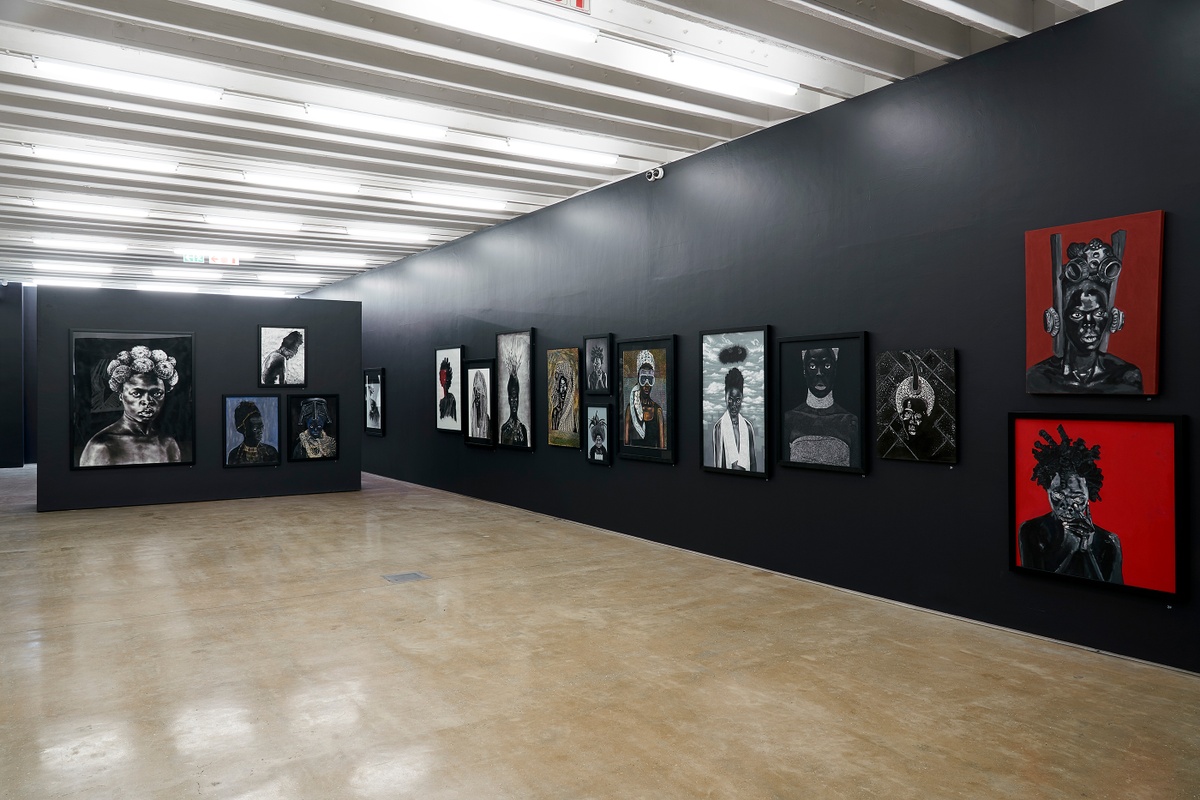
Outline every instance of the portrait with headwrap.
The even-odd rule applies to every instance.
[[[502,420],[499,431],[499,446],[532,451],[534,444],[530,431],[532,427],[532,353],[534,330],[530,330],[503,333],[496,335],[498,416]]]
[[[575,348],[547,349],[547,397],[548,443],[553,446],[580,448],[579,417],[580,393],[579,386],[579,350]]]
[[[225,454],[224,467],[274,466],[282,463],[279,448],[280,420],[280,400],[278,395],[235,396],[227,395],[223,397],[224,412]]]
[[[701,369],[702,466],[707,470],[766,478],[767,362],[767,328],[730,331],[704,331],[700,333]]]
[[[779,342],[780,401],[783,412],[780,425],[779,462],[782,466],[849,472],[864,474],[866,461],[863,428],[866,404],[865,389],[865,332],[853,332],[785,338]]]
[[[336,460],[338,456],[339,395],[316,395],[296,394],[287,397],[289,461],[307,461]]]
[[[194,386],[192,378],[193,347],[191,334],[135,333],[72,331],[71,432],[71,468],[194,463]]]
[[[956,384],[956,363],[954,349],[924,349],[919,350],[886,351],[878,354],[876,364],[876,451],[881,458],[948,463],[957,463]]]
[[[627,340],[616,343],[621,382],[618,388],[620,405],[618,426],[619,455],[623,458],[674,463],[676,453],[674,430],[675,397],[674,376],[675,337]]]

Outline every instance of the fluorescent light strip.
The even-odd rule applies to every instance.
[[[396,137],[426,140],[438,140],[446,138],[447,127],[373,114],[314,105],[305,105],[306,112],[309,117],[319,123],[362,131],[378,133]]]
[[[253,260],[258,256],[253,253],[225,252],[219,251],[212,251],[197,249],[177,248],[172,251],[176,256],[185,257],[190,256],[208,259],[219,259],[243,261],[248,261]]]
[[[127,245],[115,243],[80,240],[66,240],[33,238],[33,242],[35,246],[46,248],[77,250],[96,252],[124,252],[128,250]]]
[[[614,166],[618,159],[618,155],[519,139],[508,139],[508,147],[512,152],[522,155],[561,162],[595,166]]]
[[[154,276],[159,278],[176,279],[184,279],[214,281],[218,281],[222,280],[223,275],[220,271],[201,269],[171,268],[160,268],[152,270]]]
[[[38,73],[52,80],[97,88],[108,91],[153,97],[173,101],[197,103],[212,105],[220,101],[224,89],[191,83],[71,63],[36,59],[34,63]]]
[[[33,266],[37,270],[41,271],[60,272],[67,272],[85,274],[110,275],[113,267],[100,265],[60,262],[34,262]]]
[[[141,291],[152,291],[182,293],[198,293],[200,289],[196,286],[187,284],[159,283],[137,283],[135,288]]]
[[[241,229],[266,230],[285,232],[297,232],[301,230],[302,224],[297,222],[278,220],[233,217],[210,215],[205,215],[205,219],[208,224],[218,227]]]
[[[162,173],[175,173],[179,163],[157,159],[133,157],[39,146],[35,145],[32,149],[34,155],[42,159],[82,165],[108,167],[123,170]]]
[[[797,95],[799,88],[798,84],[761,73],[681,52],[673,51],[669,57],[674,69],[670,70],[671,81],[736,97],[744,97],[748,88],[755,88],[788,96]]]
[[[356,268],[365,267],[367,263],[365,259],[348,258],[331,255],[319,254],[309,254],[307,255],[299,254],[295,256],[296,263],[308,266],[323,266]]]
[[[261,272],[263,273],[257,273],[257,277],[260,281],[267,282],[272,282],[284,284],[297,284],[312,285],[319,284],[322,280],[322,276],[313,274],[297,273]]]
[[[34,199],[34,206],[40,209],[74,215],[93,216],[109,216],[133,218],[145,218],[149,215],[147,210],[99,204],[70,202],[50,200]]]
[[[295,292],[288,292],[282,289],[271,288],[267,287],[260,288],[254,287],[232,287],[227,291],[231,295],[240,296],[282,298],[295,297]]]
[[[596,28],[543,13],[485,0],[455,0],[455,2],[409,3],[405,5],[403,14],[494,39],[498,38],[535,47],[547,41],[558,42],[594,43],[599,32]]]
[[[246,182],[270,187],[294,189],[309,191],[340,194],[356,194],[360,188],[358,184],[343,182],[320,178],[303,178],[257,172],[244,172],[244,178]]]
[[[420,190],[412,190],[413,201],[420,204],[427,204],[452,207],[475,210],[481,210],[500,211],[506,208],[506,201],[458,195],[445,194]]]
[[[44,278],[46,279],[39,278],[37,283],[23,284],[27,286],[43,286],[60,287],[83,288],[100,288],[102,284],[98,281],[61,279]]]
[[[427,242],[430,238],[428,234],[402,231],[392,231],[363,228],[348,228],[348,235],[354,238],[373,241],[417,244]]]

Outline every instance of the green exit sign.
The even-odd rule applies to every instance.
[[[183,254],[183,261],[189,263],[205,263],[205,257],[200,254],[190,254]]]

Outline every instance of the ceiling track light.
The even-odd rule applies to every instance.
[[[116,155],[79,150],[30,145],[31,153],[39,159],[89,166],[96,166],[138,172],[149,172],[167,174],[176,172],[179,166],[177,162],[158,159]]]
[[[33,262],[34,269],[40,271],[104,275],[109,275],[113,272],[111,266],[89,264],[58,262]]]
[[[37,208],[44,210],[72,215],[134,218],[143,219],[148,216],[148,211],[141,209],[137,209],[100,204],[71,202],[53,200],[35,199],[32,204]]]
[[[128,250],[128,246],[123,244],[82,240],[76,240],[35,238],[31,240],[35,246],[50,249],[75,250],[93,252],[124,252]]]
[[[495,211],[503,211],[507,205],[506,201],[458,195],[446,194],[421,190],[412,190],[412,198],[415,203],[459,208],[472,210]]]
[[[427,140],[440,140],[445,138],[448,128],[445,126],[419,122],[369,113],[305,104],[306,114],[314,121],[323,124],[403,138]]]
[[[152,274],[157,278],[172,279],[202,280],[205,281],[221,281],[223,277],[223,273],[215,270],[174,268],[157,268],[152,270]]]
[[[357,184],[323,178],[304,178],[252,171],[246,171],[241,175],[245,182],[269,187],[338,194],[357,194],[361,187]]]
[[[676,68],[671,78],[675,82],[682,83],[702,89],[733,96],[744,96],[747,88],[751,87],[786,96],[795,96],[799,90],[799,84],[759,72],[683,52],[672,50],[669,56],[670,61]]]
[[[307,273],[263,272],[257,273],[257,279],[263,282],[287,285],[293,284],[314,285],[321,283],[324,278],[319,275]]]
[[[209,215],[204,215],[206,223],[217,227],[263,231],[288,232],[299,232],[302,226],[299,222],[258,218],[252,218],[232,217],[220,215]]]
[[[53,80],[115,92],[152,97],[165,100],[213,105],[219,102],[223,93],[221,88],[74,63],[33,58],[35,70],[40,76]]]

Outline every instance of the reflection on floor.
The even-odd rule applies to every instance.
[[[923,798],[1185,798],[1200,794],[1200,678],[958,621],[508,508],[366,475],[361,493],[42,514],[32,511],[34,469],[0,471],[0,794],[7,798],[320,798]],[[382,576],[419,571],[430,578],[389,584]]]

